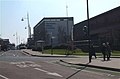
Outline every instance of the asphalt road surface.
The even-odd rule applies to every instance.
[[[0,79],[120,79],[119,73],[113,72],[109,73],[109,71],[101,72],[98,70],[86,68],[86,70],[83,66],[83,69],[77,69],[71,66],[68,67],[67,65],[62,65],[55,62],[59,62],[60,59],[64,59],[63,58],[59,58],[43,57],[34,57],[30,56],[19,50],[9,50],[11,51],[1,52],[0,53]],[[71,75],[76,72],[78,73],[75,73],[72,77]],[[80,71],[78,72],[77,71]]]

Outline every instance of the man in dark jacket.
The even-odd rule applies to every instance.
[[[93,45],[93,43],[90,48],[91,59],[93,55],[96,59],[97,58],[96,55],[95,49]]]
[[[106,45],[107,44],[103,43],[101,49],[101,51],[103,55],[103,59],[105,62],[106,54]]]
[[[107,60],[110,60],[111,52],[112,52],[111,48],[108,41],[107,43],[106,41],[106,48],[107,56]]]

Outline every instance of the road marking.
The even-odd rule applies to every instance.
[[[10,79],[2,75],[0,75],[0,77],[1,77],[5,79]]]
[[[1,56],[5,54],[7,52],[3,52]]]
[[[26,64],[24,63],[29,64],[34,64],[34,62],[30,61],[21,61],[19,62],[10,62],[10,64]]]
[[[13,64],[21,68],[32,67],[40,67],[42,66],[34,63],[36,62],[28,61],[23,61],[25,62],[21,61],[23,62],[12,62],[9,64]]]
[[[30,66],[24,64],[22,64],[24,65],[20,64],[21,65],[15,65],[21,68],[25,68]]]
[[[55,76],[59,77],[63,77],[63,76],[57,73],[53,73],[39,68],[33,68],[35,69],[46,73],[46,74]]]
[[[105,74],[100,72],[98,73],[95,72],[95,71],[83,70],[85,72],[92,73],[97,75],[101,75],[101,76]]]
[[[3,55],[1,54],[0,54],[1,57]]]
[[[15,54],[12,55],[15,56]]]

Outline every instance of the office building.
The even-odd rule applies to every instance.
[[[119,49],[120,51],[120,6],[111,10],[101,14],[94,17],[90,18],[89,22],[90,24],[89,23],[90,27],[90,36],[91,38],[89,39],[93,40],[96,40],[102,43],[103,42],[110,42],[110,43],[114,50],[115,49]],[[85,26],[87,26],[87,20],[83,21],[74,25],[74,34],[73,32],[74,37],[74,41],[78,41],[87,39],[84,33],[83,28]]]
[[[52,42],[53,46],[58,46],[66,43],[71,40],[72,40],[73,37],[72,34],[73,36],[72,31],[73,33],[72,29],[74,24],[73,21],[73,17],[46,17],[42,19],[34,28],[34,33],[33,37],[35,42],[39,41],[40,40],[45,41],[45,46],[50,46]]]

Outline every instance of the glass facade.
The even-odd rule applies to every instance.
[[[66,39],[72,40],[71,39],[72,35],[73,21],[73,17],[59,17],[61,18],[57,17],[59,18],[44,18],[36,25],[38,26],[34,26],[38,28],[34,28],[34,33],[36,37],[35,39],[36,41],[41,39],[45,41],[46,45],[46,46],[50,46],[51,44],[51,38],[53,41],[53,46],[56,46],[66,43]]]

